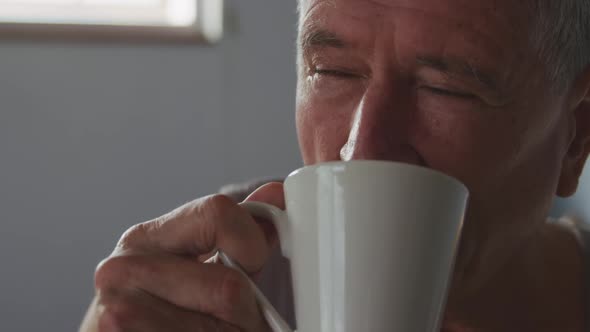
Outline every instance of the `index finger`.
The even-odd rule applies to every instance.
[[[249,272],[255,272],[262,268],[270,253],[270,248],[263,231],[250,214],[226,196],[220,195],[212,195],[191,202],[163,216],[147,222],[136,225],[127,231],[120,240],[115,251],[126,251],[163,252],[181,255],[199,256],[210,252],[216,249],[221,249],[236,260],[241,266]]]

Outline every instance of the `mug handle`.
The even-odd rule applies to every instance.
[[[255,217],[263,218],[272,221],[278,233],[282,254],[287,258],[291,258],[291,235],[288,218],[286,212],[270,204],[255,202],[244,202],[239,205],[244,208]],[[249,283],[253,290],[260,307],[262,313],[273,332],[294,332],[284,320],[260,290],[248,276],[243,269],[221,250],[218,250],[217,254],[222,263],[226,266],[234,269],[240,272],[248,279]]]

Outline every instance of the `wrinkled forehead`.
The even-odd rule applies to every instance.
[[[514,10],[529,9],[534,2],[530,0],[515,1],[513,0],[297,0],[303,9],[308,9],[313,6],[320,4],[325,4],[334,6],[345,5],[352,5],[357,4],[363,6],[369,4],[385,7],[418,5],[425,8],[461,8],[470,9],[480,8],[495,11],[502,11],[506,6]]]
[[[419,53],[458,57],[482,67],[495,68],[499,82],[510,82],[523,71],[531,71],[537,64],[537,55],[530,38],[533,26],[527,0],[520,1],[508,0],[302,0],[300,15],[300,29],[299,48],[304,51],[299,54],[308,54],[307,50],[319,45],[352,50],[366,54],[367,58],[376,57],[399,61],[412,59]]]
[[[317,20],[328,11],[336,11],[343,14],[347,13],[359,20],[364,20],[368,22],[389,12],[404,10],[413,10],[417,12],[454,19],[459,23],[500,27],[513,32],[522,31],[522,29],[530,30],[532,19],[532,0],[515,1],[511,0],[298,0],[300,5],[300,26],[312,20]],[[325,12],[317,13],[319,8]]]

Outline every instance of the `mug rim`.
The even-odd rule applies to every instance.
[[[331,161],[318,163],[310,165],[304,166],[291,172],[287,177],[285,181],[289,181],[289,179],[295,178],[323,168],[328,168],[332,169],[338,167],[344,167],[342,168],[365,166],[370,165],[376,167],[383,167],[409,170],[410,169],[419,171],[429,176],[434,176],[445,179],[449,182],[456,184],[468,193],[470,193],[466,185],[457,178],[434,169],[423,166],[396,161],[374,160],[352,160],[350,161]]]

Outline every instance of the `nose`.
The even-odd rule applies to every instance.
[[[412,98],[410,89],[397,88],[390,84],[373,84],[368,86],[362,99],[355,111],[349,132],[349,136],[340,153],[340,157],[342,161],[359,160],[379,160],[394,161],[420,165],[424,165],[424,160],[412,145],[410,138],[415,119],[415,109],[412,105]]]

